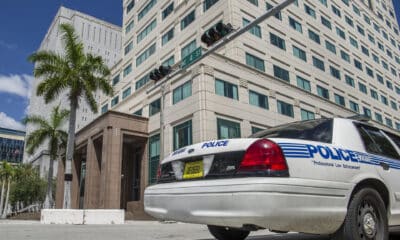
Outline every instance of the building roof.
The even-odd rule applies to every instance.
[[[22,136],[24,137],[26,133],[27,132],[16,130],[5,128],[0,128],[0,134],[14,135],[18,136]]]

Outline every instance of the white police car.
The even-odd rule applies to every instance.
[[[400,225],[400,137],[390,132],[379,129],[366,122],[347,119],[336,118],[296,122],[265,130],[245,139],[234,139],[211,141],[192,145],[175,151],[161,162],[157,184],[149,187],[145,191],[144,203],[146,212],[159,219],[170,220],[208,225],[210,232],[219,240],[230,240],[245,239],[251,231],[262,229],[283,232],[291,231],[318,234],[332,234],[333,239],[350,240],[388,239],[389,227]]]

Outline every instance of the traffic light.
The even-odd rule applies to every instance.
[[[201,41],[205,43],[207,46],[208,47],[212,45],[233,31],[233,28],[231,24],[230,23],[226,24],[219,22],[213,27],[209,30],[204,33],[201,38]]]
[[[158,81],[160,80],[170,73],[171,73],[172,69],[170,66],[163,66],[163,65],[158,68],[154,69],[150,74],[150,79],[155,80],[153,81]]]

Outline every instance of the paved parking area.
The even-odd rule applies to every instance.
[[[0,240],[78,240],[130,240],[134,239],[141,240],[154,240],[158,239],[183,240],[213,240],[206,227],[201,225],[186,224],[178,223],[162,223],[149,221],[145,222],[128,222],[123,225],[92,226],[84,225],[42,225],[37,222],[11,221],[0,221]],[[326,238],[315,236],[309,236],[298,234],[274,234],[267,231],[258,231],[250,235],[249,240],[328,240]]]

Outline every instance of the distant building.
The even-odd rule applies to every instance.
[[[100,56],[102,57],[106,65],[110,67],[114,66],[120,59],[122,40],[120,27],[80,12],[63,7],[60,7],[52,23],[39,48],[38,51],[46,50],[47,51],[53,51],[63,55],[64,48],[59,29],[59,25],[63,23],[70,23],[75,29],[79,39],[83,44],[85,52]],[[61,104],[61,108],[69,109],[69,103],[67,93],[62,94],[59,99],[49,104],[45,104],[43,98],[36,96],[35,92],[42,79],[35,79],[32,89],[33,93],[31,94],[30,103],[29,115],[33,114],[37,114],[48,117],[54,106]],[[39,166],[41,175],[43,178],[48,170],[49,162],[48,143],[46,142],[38,148],[38,150],[30,157],[27,153],[23,161],[31,163],[35,166]],[[77,131],[89,123],[98,116],[91,111],[86,101],[80,101],[77,113],[76,129]],[[27,136],[35,130],[35,126],[28,124],[26,130]],[[100,102],[100,93],[95,93],[95,99]],[[63,127],[66,132],[68,129],[68,122],[65,122]],[[55,167],[54,176],[57,172],[57,163],[55,163]]]
[[[25,132],[21,131],[3,128],[0,128],[0,161],[4,161],[4,160],[11,163],[21,163],[23,158],[24,148],[24,142]]]

